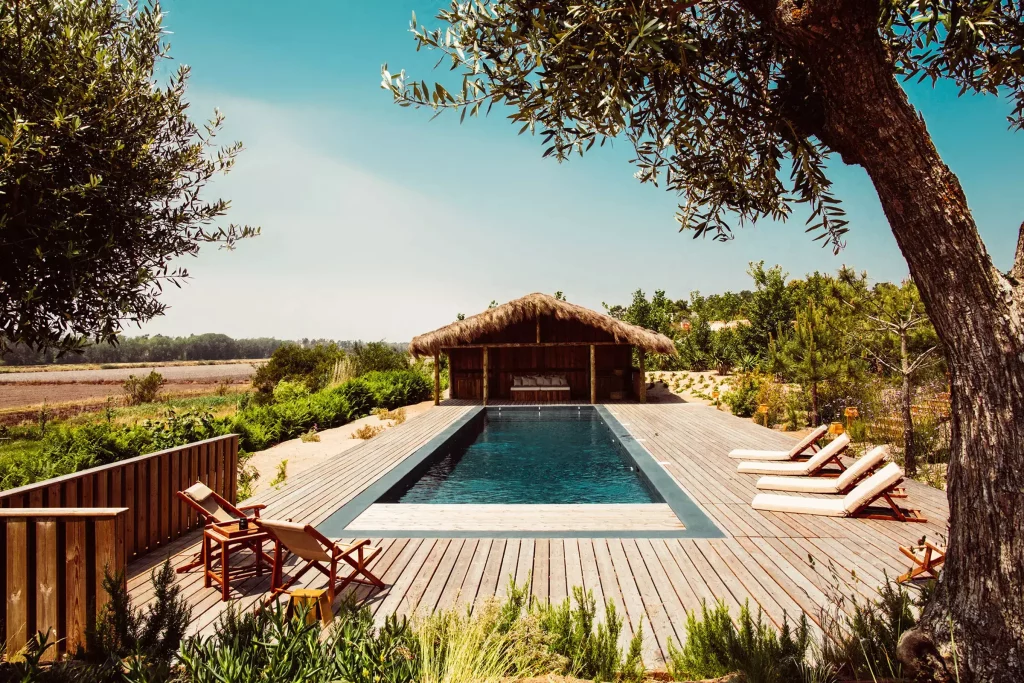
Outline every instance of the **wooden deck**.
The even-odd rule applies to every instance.
[[[903,504],[921,509],[930,522],[918,524],[760,512],[750,508],[758,476],[737,474],[736,461],[726,456],[731,448],[788,448],[793,438],[697,404],[619,404],[608,406],[618,419],[651,453],[728,536],[720,539],[574,538],[395,538],[373,539],[383,550],[374,567],[387,585],[382,591],[355,588],[381,621],[388,613],[411,614],[503,596],[510,576],[521,584],[530,577],[532,594],[540,599],[563,600],[576,585],[592,590],[600,602],[609,597],[625,619],[624,641],[641,625],[645,636],[645,660],[650,667],[663,663],[669,637],[678,643],[685,634],[686,611],[698,608],[702,600],[724,600],[735,613],[745,601],[759,605],[774,624],[803,611],[816,623],[837,576],[852,581],[849,589],[866,598],[873,596],[876,585],[905,571],[907,562],[897,549],[926,535],[933,540],[944,540],[948,510],[944,493],[913,481],[907,483],[909,497]],[[338,455],[316,470],[297,474],[278,490],[263,493],[251,501],[268,504],[263,516],[317,524],[468,410],[451,401]],[[199,545],[194,534],[129,566],[129,588],[138,605],[152,598],[148,571],[170,554],[174,565],[185,564]],[[200,569],[179,576],[179,582],[194,609],[193,630],[207,632],[226,605],[215,588],[204,588]],[[266,595],[267,577],[240,582],[233,593],[239,607],[249,608]],[[320,586],[325,580],[310,573],[310,586]]]

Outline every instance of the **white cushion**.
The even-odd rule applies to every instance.
[[[522,377],[517,376],[513,378],[513,386],[518,387],[522,386]]]
[[[828,425],[821,425],[809,433],[792,448],[788,451],[774,450],[759,450],[735,449],[729,453],[730,457],[742,459],[757,460],[789,460],[804,452],[827,432]]]
[[[729,457],[738,459],[768,461],[783,461],[792,459],[790,451],[776,451],[762,450],[740,449],[735,449],[729,452]]]
[[[570,387],[564,386],[543,386],[538,388],[542,391],[561,391],[566,392],[570,391]]]
[[[759,479],[756,485],[758,489],[767,490],[776,490],[824,494],[835,493],[848,489],[868,472],[883,461],[888,451],[888,446],[878,446],[857,460],[845,471],[838,477],[808,477],[766,476]]]
[[[742,473],[791,475],[801,476],[810,474],[823,467],[825,463],[835,455],[842,452],[850,443],[850,437],[846,434],[842,434],[816,453],[808,460],[804,462],[741,462],[738,466],[738,471]]]
[[[551,386],[551,378],[546,375],[542,375],[537,377],[537,385],[542,387]]]
[[[798,496],[790,496],[774,494],[757,494],[751,504],[754,509],[801,514],[815,514],[829,516],[846,516],[847,512],[843,504],[843,500],[837,499],[821,499]]]
[[[905,476],[903,470],[894,463],[889,463],[859,484],[845,496],[842,502],[845,509],[848,513],[853,513],[865,505],[869,500],[882,493]]]

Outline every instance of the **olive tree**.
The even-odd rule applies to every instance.
[[[696,234],[728,239],[735,227],[766,219],[786,219],[801,204],[810,216],[808,230],[838,251],[849,228],[828,176],[828,158],[866,169],[941,342],[951,371],[952,449],[949,472],[950,534],[945,570],[916,630],[904,637],[901,651],[908,668],[949,680],[1023,680],[1024,672],[1024,225],[1011,271],[1000,273],[987,253],[960,182],[939,155],[924,122],[899,83],[901,78],[948,80],[964,91],[1008,96],[1012,128],[1024,126],[1024,8],[1013,0],[512,0],[454,2],[437,16],[444,26],[431,29],[412,26],[420,47],[435,50],[457,75],[447,84],[430,85],[383,69],[383,84],[401,105],[459,109],[464,117],[504,104],[514,125],[541,136],[546,154],[560,160],[612,138],[625,139],[636,150],[637,177],[679,194],[680,225]]]
[[[255,228],[214,225],[230,206],[223,198],[205,202],[201,193],[212,177],[229,170],[242,147],[237,143],[220,148],[213,142],[223,120],[219,112],[202,127],[190,120],[185,93],[189,70],[183,65],[160,86],[155,80],[158,67],[169,57],[159,5],[111,0],[16,0],[0,3],[0,353],[17,342],[35,349],[75,349],[87,341],[115,343],[124,322],[141,323],[165,312],[159,296],[163,286],[179,284],[188,271],[170,264],[177,257],[196,254],[203,243],[216,242],[229,248],[239,239],[257,233]]]

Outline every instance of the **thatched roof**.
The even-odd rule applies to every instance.
[[[543,316],[552,316],[558,320],[576,320],[586,325],[606,331],[623,344],[630,344],[652,352],[670,354],[676,353],[675,345],[668,337],[577,305],[562,301],[544,293],[533,293],[411,339],[409,350],[415,356],[430,356],[442,349],[471,343],[483,335],[495,332],[517,323]]]

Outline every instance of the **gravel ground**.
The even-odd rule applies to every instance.
[[[182,366],[162,366],[87,370],[49,371],[0,374],[0,384],[51,384],[120,382],[132,375],[138,376],[147,374],[151,369],[160,372],[168,382],[195,382],[214,383],[225,380],[238,381],[250,378],[256,371],[251,363],[229,364]]]

